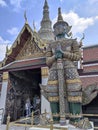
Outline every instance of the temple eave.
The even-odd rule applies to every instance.
[[[42,57],[40,58],[35,58],[27,60],[21,60],[12,62],[1,68],[0,67],[0,71],[12,71],[15,70],[13,71],[17,70],[21,70],[33,68],[39,68],[43,66],[46,66],[46,60],[43,56],[43,59]]]

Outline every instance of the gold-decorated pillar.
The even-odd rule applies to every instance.
[[[41,70],[42,82],[43,85],[46,85],[47,83],[49,71],[48,67],[42,67]]]

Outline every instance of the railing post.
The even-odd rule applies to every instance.
[[[34,122],[34,112],[32,110],[31,122],[32,126]]]
[[[50,124],[50,130],[53,130],[53,119],[51,117]]]
[[[46,120],[47,113],[46,109],[44,110],[45,118]]]
[[[7,118],[6,129],[7,130],[9,130],[10,118],[10,114],[8,114]]]

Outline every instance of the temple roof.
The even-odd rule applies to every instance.
[[[17,58],[17,57],[25,45],[28,40],[29,43],[28,39],[32,40],[34,43],[38,51],[39,50],[42,54],[44,52],[42,50],[43,48],[46,43],[38,36],[38,33],[32,30],[28,23],[25,23],[22,29],[16,39],[12,46],[7,52],[5,57],[2,63],[2,66],[4,66],[18,59]]]
[[[22,60],[26,60],[34,58],[45,57],[45,52],[44,50],[48,41],[53,40],[54,40],[54,37],[51,25],[52,24],[50,19],[49,16],[49,8],[47,0],[45,0],[44,6],[43,9],[43,17],[41,23],[41,27],[38,33],[35,31],[35,27],[33,31],[32,29],[29,25],[27,20],[26,11],[24,15],[25,19],[25,23],[23,27],[18,35],[16,39],[9,50],[7,47],[6,52],[6,54],[4,59],[0,64],[0,68],[4,68],[7,64],[9,67],[8,67],[5,69],[10,68],[10,66],[10,64],[12,69],[14,65],[15,66],[18,67],[19,63],[20,64],[26,63]]]

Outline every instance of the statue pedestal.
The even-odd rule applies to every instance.
[[[58,130],[60,127],[60,129],[69,130],[83,130],[85,129],[80,129],[75,127],[75,126],[69,124],[64,126],[60,126],[59,124],[54,124],[53,126],[53,130]],[[46,127],[43,128],[39,126],[37,127],[32,127],[28,129],[31,130],[50,130],[50,128],[46,126]],[[92,125],[92,129],[88,129],[89,130],[94,130],[94,126],[92,121],[91,123]],[[87,130],[87,129],[86,129],[86,130]]]

